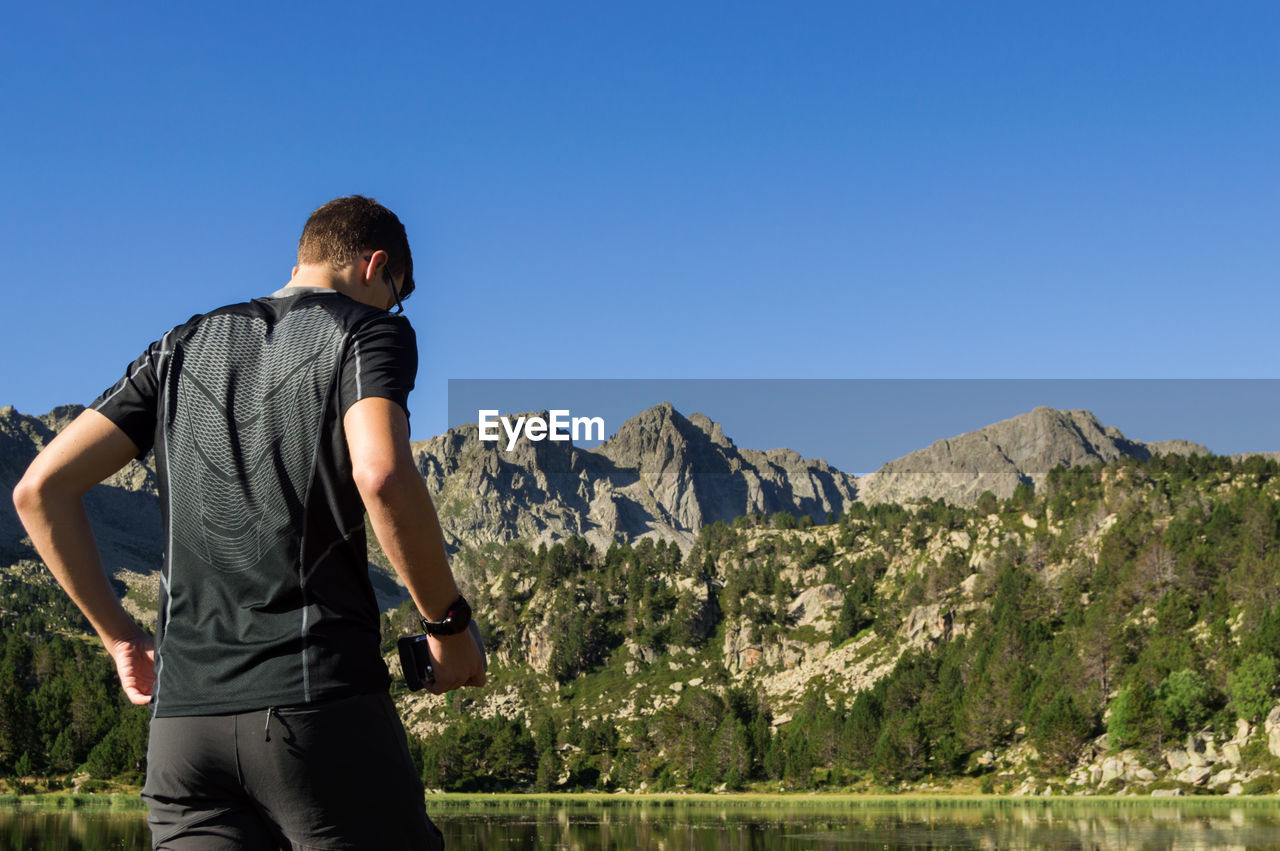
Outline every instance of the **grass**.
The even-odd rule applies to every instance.
[[[159,598],[158,594],[152,588],[138,584],[128,587],[126,594],[127,598],[134,603],[144,612],[154,612],[158,606]]]
[[[1197,796],[1178,798],[1152,798],[1144,796],[1055,796],[1050,798],[962,793],[912,794],[782,793],[741,792],[737,793],[441,793],[427,795],[430,809],[513,808],[549,809],[567,806],[580,806],[608,808],[709,806],[750,808],[867,809],[900,806],[958,810],[978,808],[1011,810],[1084,808],[1095,809],[1176,809],[1189,810],[1250,807],[1280,810],[1280,796]],[[0,809],[142,811],[146,806],[137,794],[79,794],[67,792],[25,795],[0,794]]]
[[[811,624],[796,627],[788,631],[786,634],[789,639],[812,645],[816,644],[829,638],[829,630],[820,631],[817,627]]]
[[[0,809],[18,809],[61,810],[82,809],[141,810],[146,807],[138,793],[128,794],[96,794],[64,792],[62,793],[8,794],[0,794]]]

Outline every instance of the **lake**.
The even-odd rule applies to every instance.
[[[964,848],[1195,849],[1280,848],[1280,799],[1225,799],[1162,801],[1134,799],[1062,799],[1046,800],[759,798],[542,798],[430,796],[428,812],[445,833],[451,848],[572,849],[686,849],[771,851],[775,849]],[[137,809],[40,810],[21,808],[0,811],[0,849],[149,849],[144,811]]]

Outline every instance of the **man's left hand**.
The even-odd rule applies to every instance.
[[[427,636],[433,661],[434,683],[428,688],[432,693],[441,694],[465,686],[482,687],[486,682],[485,658],[469,629],[451,636]]]

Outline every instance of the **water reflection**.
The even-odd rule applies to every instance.
[[[1159,803],[1114,801],[997,802],[789,801],[778,804],[607,800],[599,802],[450,800],[429,799],[431,815],[447,836],[450,848],[557,849],[592,851],[647,849],[702,851],[782,851],[791,849],[950,848],[1181,849],[1280,848],[1280,801]],[[0,847],[15,849],[147,849],[150,844],[143,811],[16,811],[0,812]]]
[[[0,840],[7,849],[49,849],[53,851],[102,851],[106,849],[150,849],[150,835],[143,810],[129,810],[124,812],[102,811],[67,812],[61,811],[11,811],[0,811]]]
[[[1280,801],[1239,807],[1185,803],[1166,805],[1062,802],[1051,805],[1009,803],[993,806],[974,803],[883,803],[825,808],[821,806],[718,807],[714,805],[622,806],[569,804],[545,809],[495,806],[434,809],[434,816],[454,848],[493,847],[524,849],[688,849],[692,851],[788,851],[794,849],[964,848],[1173,849],[1280,848]]]

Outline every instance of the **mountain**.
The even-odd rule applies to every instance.
[[[412,446],[417,464],[433,493],[447,540],[455,547],[520,539],[533,544],[577,535],[604,549],[614,541],[651,537],[671,541],[687,550],[703,526],[749,514],[772,514],[783,510],[823,521],[829,513],[839,514],[856,499],[855,479],[820,460],[807,460],[790,450],[739,450],[714,421],[699,413],[687,418],[665,401],[628,419],[613,436],[594,449],[580,449],[568,442],[520,440],[510,452],[500,443],[479,441],[477,425],[468,424]]]
[[[1042,485],[1048,472],[1056,466],[1096,465],[1127,457],[1145,460],[1157,454],[1210,455],[1207,447],[1184,440],[1148,444],[1127,438],[1118,428],[1103,426],[1092,413],[1084,410],[1063,411],[1041,406],[1027,413],[939,442],[890,462],[857,482],[860,500],[870,503],[911,503],[940,498],[959,505],[973,505],[981,493],[988,490],[1000,498],[1008,498],[1020,483]]]
[[[510,452],[499,442],[481,442],[474,423],[412,445],[415,461],[433,496],[448,545],[453,551],[519,540],[534,544],[578,536],[603,549],[616,540],[659,539],[688,550],[702,527],[746,515],[770,515],[782,511],[823,523],[829,514],[839,515],[855,503],[914,503],[938,498],[968,506],[986,489],[1006,499],[1021,482],[1040,484],[1053,466],[1103,463],[1124,457],[1143,459],[1162,453],[1209,454],[1205,447],[1185,440],[1145,444],[1102,424],[1088,411],[1059,411],[1046,407],[948,439],[898,459],[859,479],[817,459],[806,459],[789,449],[758,450],[738,447],[717,422],[698,412],[686,417],[666,401],[634,415],[598,447],[585,450],[566,442],[520,440]],[[91,493],[88,504],[108,567],[144,575],[160,565],[161,550],[155,474],[149,459],[133,462]],[[37,418],[0,408],[0,487],[10,491],[31,459],[82,407],[66,405]],[[0,507],[0,557],[33,557],[8,499]],[[375,582],[390,606],[404,598],[391,570],[374,547]]]
[[[150,573],[160,566],[163,550],[157,484],[152,461],[149,455],[143,462],[135,460],[88,493],[86,505],[105,564],[114,575],[121,571],[142,574]],[[6,496],[0,503],[0,556],[11,562],[19,558],[34,558],[34,553],[18,520],[9,494],[33,458],[58,432],[83,411],[82,406],[61,406],[38,418],[21,414],[10,405],[0,409],[0,489]]]

